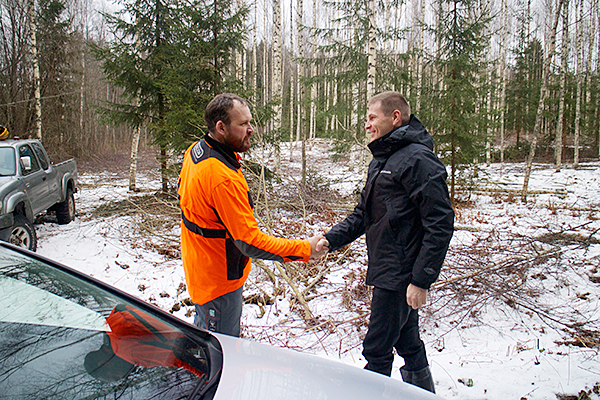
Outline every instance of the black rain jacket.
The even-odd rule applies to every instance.
[[[407,287],[409,283],[426,290],[438,278],[453,232],[454,215],[449,196],[446,181],[447,175],[446,168],[433,152],[433,139],[419,120],[412,114],[410,121],[382,137],[371,142],[368,146],[374,157],[369,166],[366,184],[361,193],[359,203],[347,218],[332,228],[325,236],[330,244],[330,252],[339,249],[365,233],[369,260],[366,283],[379,288],[398,291]]]

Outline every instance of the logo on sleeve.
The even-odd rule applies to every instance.
[[[204,149],[203,149],[200,141],[198,141],[193,147],[191,151],[192,161],[196,164],[200,161],[204,153]]]

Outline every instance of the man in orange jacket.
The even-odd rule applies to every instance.
[[[196,309],[195,324],[201,328],[234,336],[240,336],[240,321],[242,309],[242,289],[250,271],[252,257],[283,262],[296,261],[308,261],[323,256],[327,250],[323,236],[319,235],[306,240],[276,238],[262,233],[259,229],[253,213],[253,205],[247,182],[241,171],[239,153],[247,151],[250,147],[250,139],[254,131],[251,124],[252,116],[247,101],[237,95],[226,93],[217,96],[207,105],[205,115],[208,131],[205,137],[188,148],[185,154],[179,181],[179,195],[182,212],[181,233],[182,258],[189,292]]]

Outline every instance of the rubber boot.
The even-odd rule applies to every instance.
[[[405,370],[405,367],[400,368],[401,375],[404,382],[414,385],[429,391],[435,394],[435,387],[431,372],[429,366],[417,371],[409,371]]]

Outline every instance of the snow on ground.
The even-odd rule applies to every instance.
[[[511,248],[496,248],[496,240],[515,239],[515,253],[525,245],[533,252],[551,252],[560,247],[560,256],[532,265],[526,288],[532,292],[525,303],[515,305],[487,298],[476,304],[469,314],[454,312],[455,303],[442,304],[458,290],[469,289],[470,280],[464,287],[441,287],[432,291],[430,304],[422,314],[422,330],[439,395],[448,399],[555,399],[557,394],[577,395],[581,390],[592,390],[600,381],[599,343],[594,347],[582,347],[563,344],[574,340],[565,329],[567,324],[579,323],[598,337],[600,321],[600,162],[589,162],[575,170],[568,165],[556,173],[553,166],[535,164],[529,185],[531,192],[526,205],[518,201],[525,169],[524,164],[480,165],[479,175],[470,182],[471,194],[459,193],[464,204],[457,208],[456,230],[447,260],[448,268],[457,265],[472,249],[491,250],[487,264],[520,254],[511,254]],[[159,175],[155,169],[141,172],[137,184],[144,192],[136,194],[129,193],[127,174],[93,173],[82,172],[80,176],[81,189],[76,196],[79,217],[69,225],[61,226],[47,221],[36,225],[38,236],[38,253],[82,271],[156,305],[189,322],[194,319],[190,307],[172,308],[188,297],[184,287],[185,279],[180,259],[159,251],[161,237],[140,233],[136,215],[101,215],[92,213],[99,206],[154,192],[160,189]],[[329,255],[326,262],[318,264],[316,268],[332,267],[319,289],[319,295],[309,302],[316,323],[308,329],[300,316],[301,308],[289,301],[292,297],[289,288],[269,306],[249,304],[244,307],[244,335],[250,339],[288,347],[363,367],[361,339],[365,335],[368,291],[362,284],[366,262],[366,253],[362,237],[350,247],[351,260],[340,265],[333,263],[338,255]],[[347,168],[355,162],[347,159],[331,163],[328,142],[317,141],[309,150],[309,168],[342,195],[354,192],[362,179],[361,173]],[[245,292],[261,293],[260,269],[255,265]],[[285,160],[281,169],[295,175],[300,169],[299,146],[295,146],[294,161]],[[328,223],[314,215],[305,235],[328,230]],[[400,379],[401,358],[397,357],[392,378]],[[175,224],[164,236],[178,237],[179,227]],[[287,214],[280,224],[291,223]],[[537,240],[560,236],[554,241]],[[443,273],[440,280],[451,277]],[[339,211],[336,220],[344,216]],[[591,398],[600,398],[592,392]]]

